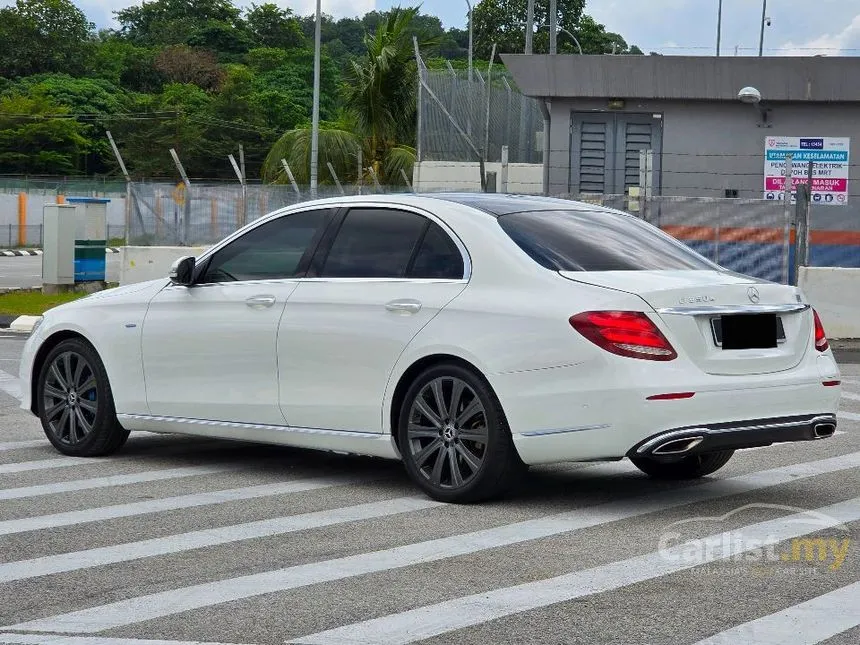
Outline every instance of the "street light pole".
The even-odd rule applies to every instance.
[[[469,37],[468,52],[468,79],[471,84],[473,78],[473,9],[470,1],[466,0],[468,8]]]
[[[722,14],[723,0],[719,0],[718,7],[717,33],[716,48],[716,56],[719,57],[721,48],[721,26]]]
[[[320,86],[321,64],[321,0],[316,1],[315,36],[314,77],[313,96],[312,133],[310,169],[310,186],[312,197],[317,197],[318,191],[319,134],[320,123]]]
[[[558,13],[557,12],[557,0],[550,0],[549,5],[549,27],[550,31],[549,42],[549,52],[551,56],[557,54]]]
[[[762,12],[760,32],[759,57],[763,56],[763,50],[764,38],[765,26],[767,10],[767,0],[763,0],[762,7]]]

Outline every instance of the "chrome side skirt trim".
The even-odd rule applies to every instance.
[[[658,314],[694,316],[705,315],[737,314],[788,313],[797,313],[805,311],[811,306],[803,303],[794,303],[792,304],[770,305],[723,305],[684,307],[674,307],[660,308],[656,310]]]
[[[133,414],[118,414],[117,418],[121,422],[125,420],[172,424],[183,424],[254,430],[278,431],[280,432],[332,436],[347,438],[379,439],[384,434],[359,431],[345,431],[313,428],[232,422],[163,416],[156,416]]]
[[[530,437],[545,436],[580,432],[592,430],[603,429],[609,428],[610,424],[598,424],[600,425],[595,425],[567,428],[530,431],[516,434],[525,437]]]

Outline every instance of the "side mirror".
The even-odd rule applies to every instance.
[[[169,273],[169,277],[172,282],[179,285],[190,286],[192,282],[196,261],[194,256],[184,256],[175,261],[172,265]]]

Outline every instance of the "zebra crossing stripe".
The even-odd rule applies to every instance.
[[[60,457],[46,459],[4,464],[0,464],[0,475],[10,474],[33,471],[69,467],[87,464],[92,465],[99,463],[94,460],[82,457]]]
[[[16,441],[0,443],[0,452],[14,450],[45,446],[49,445],[46,438],[41,440],[23,441]]]
[[[860,414],[846,411],[839,411],[837,414],[837,418],[846,420],[855,421],[860,421]]]
[[[620,588],[687,570],[754,550],[760,550],[762,544],[787,540],[860,519],[860,497],[815,510],[817,521],[810,526],[808,513],[800,513],[709,536],[696,541],[710,546],[702,551],[700,558],[688,558],[690,546],[685,544],[572,573],[538,581],[471,595],[302,637],[288,642],[306,645],[404,645],[508,616],[587,596],[613,591]],[[799,643],[792,635],[786,639],[767,643]],[[754,641],[743,638],[725,642],[749,644]],[[739,534],[743,534],[743,543],[732,539]],[[857,622],[856,611],[853,620]]]
[[[850,585],[770,615],[740,625],[700,641],[694,645],[736,645],[740,643],[747,645],[781,645],[788,643],[795,645],[814,645],[860,625],[860,581]]]
[[[849,392],[843,391],[841,394],[841,398],[850,400],[855,401],[860,401],[860,394],[856,394]]]
[[[382,517],[443,506],[440,502],[431,501],[425,498],[404,497],[352,506],[208,529],[117,545],[0,564],[0,582],[7,582],[84,569],[231,543],[244,540],[281,535],[293,532]]]
[[[289,494],[357,483],[359,479],[345,478],[320,478],[290,481],[184,495],[102,507],[4,521],[0,521],[0,536],[18,533],[142,515],[164,511],[191,508],[265,497]]]
[[[55,635],[0,633],[0,645],[138,645],[230,645],[232,644],[209,642],[193,641],[160,640],[125,638],[87,637]]]
[[[0,489],[0,501],[33,497],[124,485],[143,483],[194,476],[225,473],[237,469],[233,467],[212,467],[195,466],[189,467],[148,471],[125,475],[117,475],[61,482],[7,489]]]
[[[94,633],[233,601],[371,573],[382,572],[525,542],[700,502],[733,496],[806,478],[853,468],[860,466],[860,452],[843,456],[803,463],[629,499],[478,531],[371,552],[174,589],[17,624],[5,629],[73,633]]]

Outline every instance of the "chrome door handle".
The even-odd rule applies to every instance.
[[[259,296],[255,296],[248,298],[245,302],[247,306],[254,308],[267,308],[273,306],[276,301],[276,297],[269,295],[261,295]]]
[[[391,312],[403,314],[414,314],[419,312],[422,306],[421,302],[414,300],[405,300],[397,300],[389,302],[385,306],[386,309]]]

